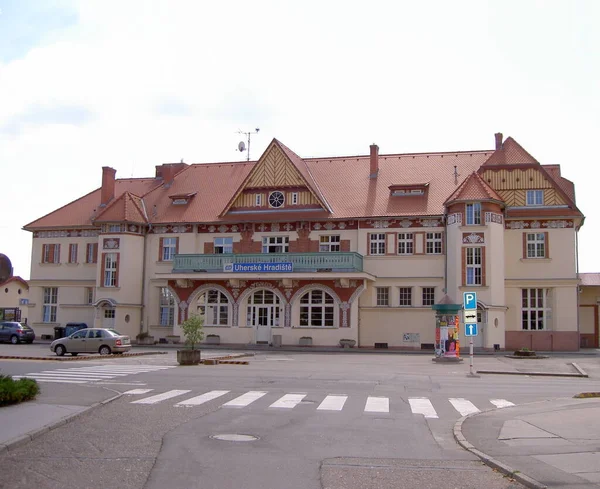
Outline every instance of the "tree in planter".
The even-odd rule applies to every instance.
[[[182,323],[181,326],[185,340],[185,345],[190,348],[177,351],[177,359],[179,364],[184,365],[197,365],[200,361],[201,358],[200,351],[196,349],[196,345],[200,343],[204,337],[203,327],[204,319],[202,316],[192,315]]]

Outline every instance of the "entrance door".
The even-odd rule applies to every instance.
[[[115,327],[115,309],[113,308],[105,308],[103,313],[103,317],[102,326],[104,328],[114,329]]]
[[[486,311],[478,307],[477,312],[477,323],[478,335],[475,337],[473,337],[473,344],[474,348],[483,348],[484,344],[484,337],[485,331],[484,329],[487,325],[487,311]]]
[[[272,313],[271,306],[257,306],[256,309],[257,320],[256,329],[256,343],[269,343],[271,339]]]

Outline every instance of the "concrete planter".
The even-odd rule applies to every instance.
[[[138,338],[137,340],[137,344],[140,345],[153,345],[155,342],[155,338],[152,336],[144,336],[146,337]]]
[[[312,337],[301,337],[299,340],[299,345],[302,346],[312,346]]]
[[[180,365],[198,365],[201,360],[201,350],[196,350],[187,349],[183,350],[177,350],[177,360]]]
[[[350,339],[342,339],[339,341],[340,347],[347,348],[353,348],[356,344],[356,340]]]
[[[218,335],[208,335],[206,338],[206,344],[219,345],[220,343],[220,336]]]

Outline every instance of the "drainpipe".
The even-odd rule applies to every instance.
[[[578,280],[576,291],[577,301],[576,299],[577,309],[576,314],[578,339],[577,350],[580,350],[581,341],[580,322],[580,288],[579,281],[580,277],[579,270],[578,245],[578,229],[575,230],[576,262],[576,276]]]
[[[145,322],[144,318],[145,310],[145,293],[146,267],[147,265],[146,260],[147,250],[146,250],[148,241],[147,238],[148,233],[142,234],[143,242],[143,261],[142,276],[141,299],[141,306],[140,313],[141,317],[140,324],[140,334],[144,331]],[[144,200],[141,199],[142,206],[145,218],[149,225],[148,231],[152,229],[152,225],[149,221]]]
[[[447,275],[448,271],[448,236],[447,219],[447,215],[445,214],[443,215],[444,227],[444,291],[443,291],[446,295],[448,291],[447,287],[448,279]]]

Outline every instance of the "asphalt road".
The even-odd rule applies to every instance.
[[[274,353],[258,353],[245,365],[176,367],[173,350],[166,355],[74,362],[0,361],[0,372],[16,375],[39,372],[68,376],[71,369],[103,367],[104,378],[80,384],[42,382],[42,402],[89,405],[103,397],[134,391],[40,437],[19,449],[0,455],[0,488],[187,488],[349,488],[501,488],[522,487],[485,466],[455,443],[451,429],[463,409],[492,409],[500,400],[519,404],[600,389],[600,369],[596,357],[558,358],[535,366],[564,373],[572,370],[569,362],[576,361],[590,373],[590,379],[491,375],[468,378],[469,365],[437,365],[427,355]],[[476,357],[476,368],[492,370],[524,368],[503,357]],[[106,371],[146,366],[149,370],[107,379]],[[414,411],[425,405],[424,415]]]

